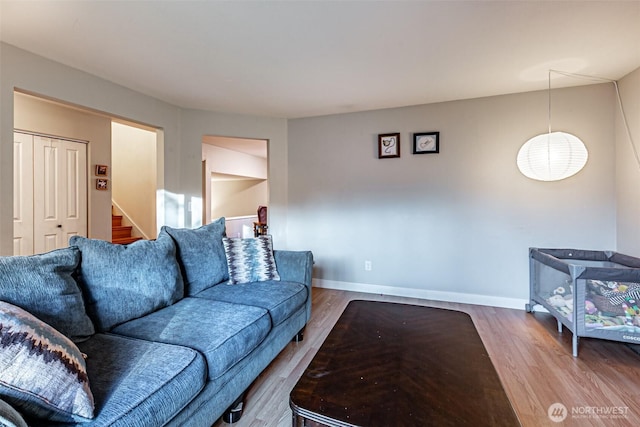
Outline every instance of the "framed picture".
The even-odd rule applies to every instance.
[[[95,168],[95,175],[98,176],[107,176],[108,172],[108,166],[106,165],[96,165]]]
[[[101,178],[97,178],[96,181],[96,189],[99,190],[108,190],[108,179]]]
[[[423,133],[415,133],[413,136],[413,154],[418,154],[439,153],[439,132],[425,132]]]
[[[400,157],[400,133],[391,133],[387,134],[378,134],[378,158],[391,158]]]

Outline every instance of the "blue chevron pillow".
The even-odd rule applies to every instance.
[[[88,421],[93,418],[94,408],[94,401],[89,385],[85,361],[81,352],[72,341],[53,328],[22,309],[0,300],[0,397],[26,415],[60,422],[77,422]]]
[[[227,261],[229,274],[229,284],[234,284],[273,280],[280,280],[273,253],[272,240],[271,235],[267,235],[254,238],[240,239],[242,238],[223,238],[223,244]]]

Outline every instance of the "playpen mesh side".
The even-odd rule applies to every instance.
[[[613,252],[564,249],[531,250],[532,266],[532,300],[544,301],[543,305],[556,317],[563,316],[563,323],[579,336],[584,336],[629,342],[640,342],[640,259]]]
[[[573,293],[573,280],[569,274],[552,267],[539,262],[534,262],[533,287],[532,291],[537,298],[538,301],[543,300],[565,318],[570,321],[573,321],[573,312],[574,308]]]

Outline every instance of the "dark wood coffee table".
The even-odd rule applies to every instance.
[[[290,394],[294,426],[305,425],[307,420],[330,426],[501,426],[516,426],[520,425],[490,359],[469,315],[458,311],[402,304],[366,301],[351,301]]]

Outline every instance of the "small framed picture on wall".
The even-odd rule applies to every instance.
[[[378,134],[378,158],[395,158],[400,157],[400,133],[391,133],[387,134]]]
[[[108,166],[106,165],[96,165],[95,168],[95,175],[98,176],[107,176],[108,174]]]
[[[96,189],[99,190],[108,190],[108,179],[101,178],[97,178],[96,181]]]
[[[423,133],[415,133],[413,136],[413,154],[420,154],[439,153],[439,132],[425,132]]]

